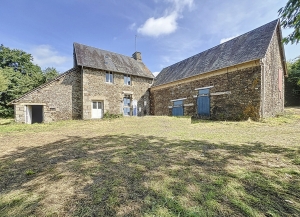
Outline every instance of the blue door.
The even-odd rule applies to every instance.
[[[199,92],[197,100],[197,111],[199,116],[210,116],[210,102],[209,93],[209,89],[201,89],[203,90],[199,90]]]
[[[179,101],[175,101],[173,102],[172,115],[175,116],[183,116],[184,112],[183,114],[183,100],[177,100]]]

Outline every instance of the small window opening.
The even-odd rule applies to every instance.
[[[111,72],[106,72],[106,82],[109,83],[113,83],[113,73]]]
[[[131,85],[131,79],[130,75],[124,75],[124,84],[127,85]]]

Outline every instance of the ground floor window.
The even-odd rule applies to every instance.
[[[125,116],[130,116],[131,110],[130,112],[131,102],[131,96],[129,95],[125,95],[123,99],[123,111]]]

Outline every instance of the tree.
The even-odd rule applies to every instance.
[[[4,75],[0,67],[0,93],[6,90],[8,86],[8,80]]]
[[[285,102],[287,106],[299,106],[300,104],[300,57],[299,57],[294,60],[290,62],[287,62],[288,76],[285,83]]]
[[[48,68],[43,72],[39,66],[33,63],[33,59],[32,55],[25,52],[21,50],[15,49],[11,49],[2,45],[0,47],[0,70],[3,77],[3,84],[6,84],[8,86],[3,85],[3,91],[0,90],[0,116],[5,117],[13,115],[13,107],[7,105],[8,103],[40,85],[56,76],[57,72],[55,68]],[[0,76],[0,87],[2,80]]]
[[[289,61],[287,65],[288,71],[288,76],[287,81],[293,85],[294,87],[298,86],[300,90],[300,57],[299,57],[294,60],[295,61],[290,62]]]
[[[289,42],[298,44],[297,43],[300,41],[300,0],[289,0],[286,5],[285,7],[280,8],[278,12],[281,19],[281,25],[285,28],[294,28],[294,31],[289,35],[283,39],[283,42],[286,44],[290,43]]]
[[[45,82],[48,82],[52,80],[59,75],[59,72],[53,67],[49,67],[44,70],[43,71]]]

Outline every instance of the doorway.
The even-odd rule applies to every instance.
[[[210,89],[206,88],[208,89],[200,89],[199,92],[197,100],[197,112],[200,117],[204,116],[205,117],[209,117],[210,115],[210,99],[209,95],[210,93]]]
[[[93,119],[97,119],[98,117],[98,119],[103,117],[103,101],[93,101],[92,104],[92,117]]]
[[[43,117],[43,105],[26,105],[25,108],[25,123],[30,124],[38,123],[42,123],[44,118]]]

